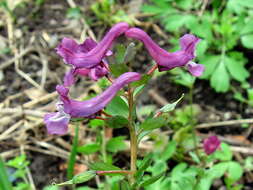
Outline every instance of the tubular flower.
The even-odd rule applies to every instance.
[[[190,34],[185,34],[182,38],[181,36],[180,43],[181,49],[178,51],[171,53],[168,52],[160,47],[151,39],[147,33],[142,30],[138,28],[131,28],[125,32],[125,36],[132,38],[142,41],[144,44],[149,53],[156,62],[160,71],[163,71],[170,70],[176,67],[181,67],[186,66],[188,70],[191,74],[195,76],[199,76],[203,73],[204,69],[204,66],[202,65],[191,62],[195,57],[195,52],[196,46],[200,39]]]
[[[203,144],[204,150],[207,155],[209,155],[216,151],[220,146],[220,142],[221,143],[219,139],[218,140],[217,136],[212,136],[208,137],[208,138],[204,140]]]
[[[103,59],[106,55],[110,54],[110,50],[108,53],[108,51],[112,44],[115,38],[124,33],[129,27],[130,26],[126,23],[122,22],[117,24],[113,26],[100,42],[97,44],[93,42],[95,41],[90,40],[87,42],[83,44],[79,45],[77,43],[70,39],[66,38],[63,39],[60,45],[56,48],[57,52],[60,56],[62,56],[66,63],[73,65],[75,67],[80,68],[85,68],[90,69],[95,67],[100,64]]]
[[[58,112],[46,114],[44,118],[45,124],[46,122],[48,132],[52,134],[63,134],[67,132],[67,126],[69,122],[70,118],[90,118],[100,111],[110,102],[120,89],[124,87],[127,84],[134,81],[140,80],[141,76],[139,73],[133,72],[128,72],[123,74],[114,81],[114,83],[101,94],[89,100],[83,101],[79,101],[70,99],[68,95],[69,89],[62,85],[57,85],[56,89],[60,96],[61,102],[57,108]]]

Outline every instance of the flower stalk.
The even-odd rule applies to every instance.
[[[133,172],[131,176],[130,177],[130,182],[132,185],[135,181],[134,176],[132,176],[135,174],[136,170],[137,151],[137,137],[135,128],[133,122],[133,113],[134,105],[133,90],[129,84],[128,87],[128,96],[129,112],[129,116],[128,118],[129,122],[128,129],[129,127],[130,137],[130,152],[131,156],[130,164],[130,170]]]

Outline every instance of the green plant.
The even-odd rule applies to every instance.
[[[118,6],[117,5],[114,1],[115,0],[102,0],[92,4],[91,9],[92,11],[99,20],[109,25],[112,25],[119,22],[127,22],[130,24],[134,23],[133,22],[133,19],[129,16],[128,16],[126,12]]]
[[[158,20],[167,31],[173,33],[173,35],[177,37],[187,30],[190,31],[203,39],[198,46],[197,53],[199,62],[205,65],[205,70],[204,75],[200,78],[210,80],[210,85],[218,92],[227,92],[231,86],[230,80],[233,79],[243,84],[249,76],[249,73],[245,66],[248,60],[245,57],[242,52],[238,51],[237,48],[241,43],[246,48],[252,48],[253,41],[252,34],[253,30],[252,19],[252,0],[244,1],[237,0],[223,1],[214,0],[209,4],[205,4],[209,1],[181,0],[171,1],[163,0],[153,1],[151,3],[143,6],[143,12],[154,14],[153,19]],[[169,41],[173,44],[175,42],[175,38],[171,38]]]
[[[26,156],[27,155],[22,154],[12,159],[7,162],[6,161],[6,166],[14,169],[14,173],[8,175],[14,180],[12,181],[17,181],[12,186],[14,190],[27,190],[31,189],[31,185],[29,183],[27,176],[27,168],[29,164],[29,161],[27,161]]]

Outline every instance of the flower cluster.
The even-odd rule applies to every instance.
[[[208,138],[204,140],[203,144],[204,150],[207,155],[209,155],[213,153],[219,148],[221,143],[217,136],[212,136],[208,137]]]
[[[165,71],[170,70],[176,67],[186,67],[193,76],[200,76],[204,70],[203,65],[197,64],[191,61],[195,58],[195,52],[196,46],[200,39],[190,34],[184,35],[180,40],[181,50],[171,53],[170,53],[160,47],[151,39],[147,33],[140,29],[136,28],[130,28],[128,24],[122,22],[113,26],[99,43],[97,43],[91,39],[87,39],[80,45],[73,40],[65,37],[56,49],[57,53],[62,57],[65,63],[71,66],[71,70],[64,75],[63,85],[57,85],[56,89],[60,97],[60,101],[56,104],[57,112],[46,114],[44,118],[49,134],[63,134],[67,132],[69,122],[71,118],[93,118],[101,112],[114,97],[120,89],[131,82],[141,80],[141,74],[134,72],[127,72],[115,79],[111,86],[99,95],[89,100],[83,101],[72,100],[69,96],[69,87],[75,84],[77,76],[86,76],[95,81],[104,76],[109,77],[109,65],[106,59],[107,56],[111,56],[113,53],[110,49],[112,46],[115,39],[121,35],[141,41],[145,46],[151,56],[157,64],[158,71]]]

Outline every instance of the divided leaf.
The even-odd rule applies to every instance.
[[[82,146],[80,146],[77,148],[77,152],[85,154],[92,154],[100,150],[100,145],[95,143],[90,143],[92,144],[86,144]]]
[[[247,78],[249,77],[249,73],[244,67],[241,63],[236,60],[232,59],[234,58],[228,57],[226,55],[225,60],[225,62],[226,66],[232,77],[240,82],[244,82],[246,79]]]
[[[119,115],[124,117],[128,117],[128,106],[126,102],[119,96],[115,96],[112,101],[108,104],[106,108],[106,112],[111,115],[115,116]]]
[[[211,86],[218,92],[224,92],[228,91],[230,84],[230,78],[227,71],[224,63],[222,62],[221,61],[212,75],[211,78]]]
[[[140,126],[140,129],[149,130],[151,130],[159,128],[165,125],[166,125],[167,122],[165,121],[167,120],[161,117],[157,117],[159,118],[149,118],[144,121]]]
[[[125,137],[123,136],[120,136],[112,138],[107,142],[106,147],[106,149],[111,152],[114,153],[118,152],[119,151],[125,150],[126,149],[126,145],[124,141],[125,139]]]
[[[106,124],[108,127],[115,128],[122,128],[127,126],[128,125],[128,121],[125,117],[121,116],[112,116],[114,117],[110,117],[107,121],[106,119]]]

